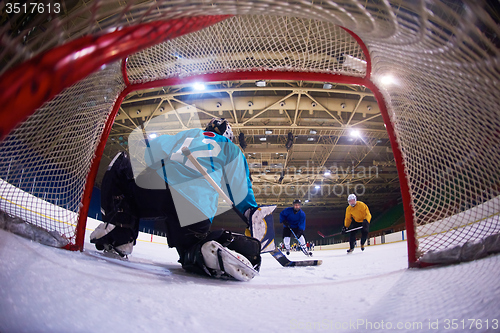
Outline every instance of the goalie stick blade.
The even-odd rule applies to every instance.
[[[279,249],[275,248],[274,250],[269,252],[283,267],[307,266],[317,266],[322,264],[322,260],[314,260],[294,261],[290,261]]]

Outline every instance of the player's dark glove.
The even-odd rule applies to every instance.
[[[286,220],[284,220],[283,223],[284,226],[289,227],[290,227],[289,222]]]
[[[346,234],[347,230],[346,226],[343,226],[341,230],[341,234]]]
[[[366,218],[365,220],[364,218],[363,223],[365,224],[369,223]]]

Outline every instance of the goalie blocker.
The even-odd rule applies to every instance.
[[[274,222],[272,213],[273,213],[277,206],[275,205],[266,205],[251,209],[245,213],[245,217],[247,217],[249,221],[250,226],[247,235],[251,234],[250,235],[258,240],[261,244],[261,252],[264,253],[273,251],[275,248],[275,239]]]

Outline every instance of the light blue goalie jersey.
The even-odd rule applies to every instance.
[[[174,135],[162,135],[150,141],[149,146],[145,153],[145,160],[148,166],[155,169],[160,176],[164,179],[173,190],[173,197],[182,227],[197,222],[188,217],[184,218],[189,213],[189,207],[178,207],[174,193],[177,192],[199,209],[205,217],[211,220],[216,215],[218,206],[218,193],[187,158],[181,151],[181,147],[188,147],[192,154],[213,179],[233,201],[240,212],[244,213],[248,208],[257,207],[249,175],[249,169],[246,159],[238,147],[223,136],[210,132],[206,132],[200,129],[190,129]]]

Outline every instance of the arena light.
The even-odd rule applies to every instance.
[[[385,75],[384,75],[379,78],[379,82],[385,87],[395,85],[397,84],[397,80],[396,79],[393,75],[389,74]]]
[[[350,136],[353,137],[361,137],[361,132],[358,130],[354,129],[350,131]]]
[[[255,84],[257,87],[265,87],[266,85],[266,81],[262,80],[258,80],[260,81],[256,81]]]
[[[193,89],[196,90],[201,91],[206,89],[206,86],[202,83],[201,83],[198,82],[193,84]]]

